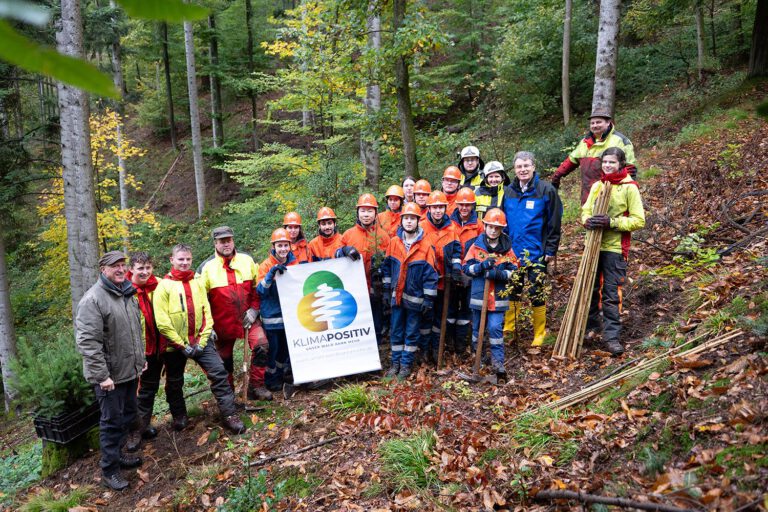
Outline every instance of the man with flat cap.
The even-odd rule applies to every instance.
[[[127,277],[126,255],[119,251],[110,251],[101,257],[99,264],[101,274],[97,282],[87,291],[78,304],[75,323],[77,348],[83,357],[83,369],[86,380],[93,385],[101,412],[99,437],[101,449],[102,484],[112,489],[123,490],[130,484],[120,475],[120,469],[139,467],[143,463],[140,457],[121,454],[121,447],[136,416],[138,379],[145,366],[144,343],[141,322],[141,313],[136,296],[136,290]]]
[[[211,308],[215,333],[215,345],[227,371],[230,385],[234,390],[233,369],[233,353],[235,341],[246,337],[252,352],[249,374],[247,395],[249,400],[272,400],[272,394],[266,388],[264,382],[269,350],[268,341],[258,318],[260,307],[260,297],[256,291],[258,267],[251,256],[236,249],[233,230],[227,226],[221,226],[213,229],[212,235],[215,253],[198,267],[197,272],[206,291]]]

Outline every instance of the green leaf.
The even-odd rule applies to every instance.
[[[119,94],[109,76],[100,72],[96,67],[83,60],[60,54],[54,50],[39,45],[17,32],[5,21],[0,20],[0,59],[4,60],[25,70],[46,75],[68,84],[98,95],[118,99]]]
[[[128,15],[132,17],[141,19],[174,22],[197,20],[206,18],[208,14],[208,9],[194,4],[187,4],[180,0],[116,0],[123,8]]]

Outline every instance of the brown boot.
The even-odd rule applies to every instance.
[[[233,414],[224,418],[223,422],[223,426],[230,431],[235,434],[243,434],[247,429],[237,414]]]
[[[260,387],[249,387],[248,389],[247,396],[248,400],[265,401],[269,401],[273,400],[273,396],[271,392],[261,385]]]

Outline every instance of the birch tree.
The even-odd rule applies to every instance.
[[[13,373],[11,369],[10,362],[17,357],[16,344],[13,317],[10,300],[10,287],[7,269],[5,248],[3,235],[0,233],[0,366],[2,369],[2,378],[4,393],[5,412],[9,412],[15,397],[15,392],[12,385],[14,378]]]
[[[99,275],[96,214],[90,144],[88,96],[85,92],[72,86],[59,82],[57,86],[60,116],[61,157],[63,170],[64,208],[67,230],[68,257],[73,319],[80,299],[91,285],[95,282]],[[83,58],[83,27],[79,0],[61,0],[61,14],[56,33],[57,48],[60,53],[77,58]]]
[[[613,114],[614,110],[616,87],[616,72],[618,57],[618,41],[620,21],[620,10],[621,0],[601,0],[600,5],[599,25],[592,107],[592,111],[601,111]]]
[[[204,177],[199,116],[198,95],[197,86],[193,27],[191,22],[185,20],[184,25],[185,49],[189,103],[191,134],[193,150],[193,160],[197,200],[198,218],[202,218],[205,205],[205,194],[206,194]]]

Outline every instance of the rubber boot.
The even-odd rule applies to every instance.
[[[533,306],[533,322],[534,338],[531,346],[537,347],[542,345],[544,341],[546,333],[546,306]]]
[[[522,310],[522,303],[517,301],[511,301],[509,310],[505,314],[505,318],[503,330],[504,333],[514,334],[519,318],[520,314]]]

